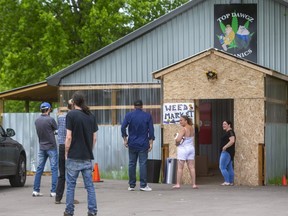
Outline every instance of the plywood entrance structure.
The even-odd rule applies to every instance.
[[[234,128],[237,137],[235,161],[234,163],[235,171],[235,184],[240,185],[259,185],[259,175],[259,156],[258,152],[259,144],[265,143],[265,103],[266,99],[265,94],[265,81],[268,76],[288,82],[288,77],[284,75],[231,55],[215,49],[209,49],[175,64],[157,71],[153,73],[153,77],[162,81],[162,87],[163,103],[184,103],[195,102],[195,112],[197,113],[198,101],[202,99],[233,99],[234,103]],[[169,143],[169,157],[176,157],[176,148],[174,144],[173,134],[179,130],[179,125],[171,124],[163,124],[163,143]],[[185,178],[184,182],[189,184],[189,178]],[[196,125],[200,122],[196,114]]]

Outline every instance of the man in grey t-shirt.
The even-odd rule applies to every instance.
[[[43,173],[46,162],[49,157],[52,176],[51,191],[50,196],[55,198],[56,194],[56,188],[58,173],[58,157],[57,146],[54,132],[57,130],[57,124],[55,120],[50,116],[50,112],[52,111],[50,103],[44,102],[40,105],[40,109],[42,114],[36,119],[35,124],[40,146],[38,154],[38,164],[36,173],[34,181],[33,191],[32,196],[35,197],[44,195],[40,191],[41,177]]]

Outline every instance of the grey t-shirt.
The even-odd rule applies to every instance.
[[[35,123],[37,134],[39,139],[40,149],[43,150],[47,150],[55,148],[57,148],[56,140],[55,138],[54,131],[57,130],[57,124],[54,118],[50,117],[50,116],[45,114],[41,114],[36,120]]]

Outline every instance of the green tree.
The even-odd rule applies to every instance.
[[[42,81],[49,76],[115,41],[142,26],[152,21],[188,1],[189,0],[145,0],[141,1],[137,0],[85,0],[0,0],[0,44],[1,48],[0,53],[0,91],[4,91],[10,89]],[[11,110],[17,111],[17,107],[15,110],[11,104]]]
[[[2,49],[0,75],[1,73],[1,85],[5,90],[11,88],[17,87],[44,80],[48,76],[67,65],[67,60],[65,63],[65,57],[69,52],[68,39],[59,22],[51,11],[45,10],[45,6],[38,1],[32,0],[23,0],[19,2],[14,0],[2,0],[0,5],[1,9],[1,23],[5,24],[1,28],[0,41]]]
[[[131,0],[127,0],[124,8],[123,9],[125,12],[130,18],[130,23],[129,23],[133,30],[135,30],[152,21],[162,16],[180,6],[189,1],[190,0],[157,0],[143,1]]]

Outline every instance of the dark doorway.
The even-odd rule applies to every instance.
[[[197,176],[214,176],[219,174],[218,163],[219,165],[219,149],[221,137],[223,133],[222,124],[223,120],[230,120],[234,123],[234,103],[233,99],[207,99],[203,100],[199,100],[199,111],[198,113],[200,121],[199,123],[196,142],[196,166]]]

